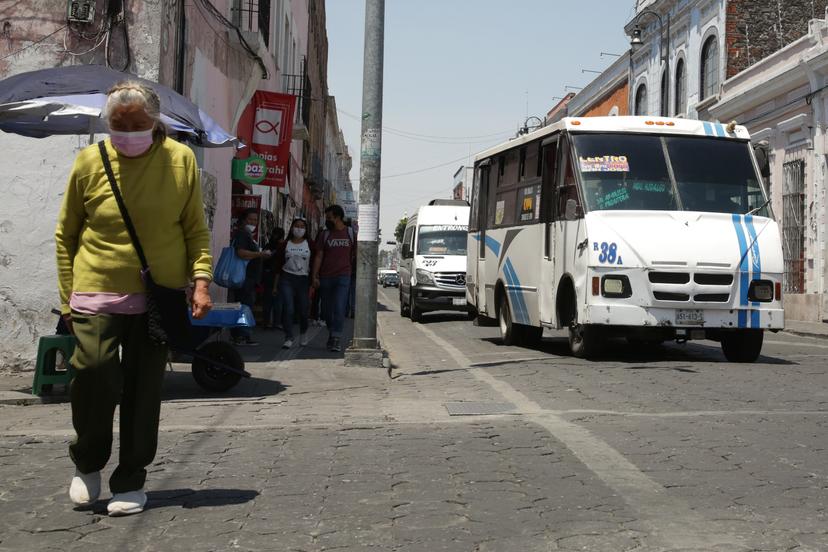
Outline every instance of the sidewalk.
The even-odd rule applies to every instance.
[[[824,338],[828,337],[828,323],[822,322],[810,322],[790,320],[786,320],[784,332],[799,336],[808,337]]]

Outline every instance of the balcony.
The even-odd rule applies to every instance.
[[[266,51],[269,47],[270,33],[271,0],[234,0],[232,10],[232,21],[240,29],[245,40],[252,48],[256,49],[259,44],[259,38],[260,36]]]
[[[311,96],[311,84],[306,72],[307,60],[303,56],[302,61],[300,74],[284,74],[284,88],[288,94],[291,94],[297,97],[296,112],[296,118],[292,138],[305,141],[309,140],[309,134],[308,130],[310,118]]]

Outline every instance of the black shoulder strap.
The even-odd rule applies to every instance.
[[[128,232],[141,264],[144,272],[149,272],[149,267],[137,234],[118,187],[116,181],[106,149],[104,141],[98,143],[100,153],[107,176],[112,190]]]

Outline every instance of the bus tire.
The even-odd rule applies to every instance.
[[[600,328],[594,325],[588,324],[579,324],[575,320],[568,330],[569,344],[572,355],[578,358],[590,359],[597,355],[600,351],[602,343],[601,342]]]
[[[538,327],[525,325],[520,327],[522,333],[521,338],[522,344],[527,347],[535,347],[539,345],[542,339],[543,331],[543,327]]]
[[[520,335],[519,326],[513,322],[507,297],[505,293],[501,293],[498,311],[498,324],[500,332],[502,344],[508,346],[517,345],[520,340]]]
[[[724,354],[728,361],[738,363],[746,363],[755,362],[760,355],[763,344],[764,330],[743,330],[736,332],[727,332],[722,334],[721,339],[721,346]]]

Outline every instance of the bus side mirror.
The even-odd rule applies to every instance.
[[[761,176],[768,178],[770,175],[770,162],[769,145],[765,142],[761,142],[753,145],[754,152]]]
[[[573,199],[568,199],[566,203],[565,210],[565,220],[570,221],[577,220],[578,216],[578,209],[576,201]]]
[[[411,256],[410,246],[408,244],[404,244],[402,247],[402,257],[405,258],[410,258]]]

